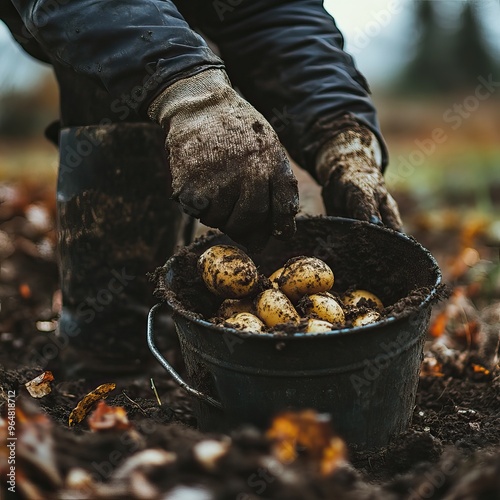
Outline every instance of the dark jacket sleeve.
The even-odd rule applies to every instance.
[[[53,62],[64,65],[83,75],[96,79],[113,97],[128,96],[141,104],[139,109],[145,117],[147,108],[156,95],[169,85],[182,78],[212,67],[223,67],[222,61],[211,51],[202,38],[191,29],[170,0],[58,0],[12,0],[26,27]]]
[[[50,60],[38,43],[24,25],[24,24],[17,10],[10,1],[0,1],[0,20],[4,22],[7,26],[15,40],[22,46],[25,51],[38,60],[45,62],[50,62]]]
[[[387,162],[387,155],[374,108],[365,79],[357,70],[352,59],[343,49],[343,38],[332,18],[324,9],[322,0],[245,0],[231,1],[179,0],[179,7],[190,11],[187,15],[194,16],[201,30],[218,45],[233,84],[239,88],[244,95],[273,125],[286,148],[295,160],[314,175],[315,158],[319,148],[340,129],[355,120],[367,125],[378,137],[384,150],[384,166]]]

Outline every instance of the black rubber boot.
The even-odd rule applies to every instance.
[[[149,352],[146,341],[147,312],[154,302],[153,287],[146,275],[165,262],[180,242],[186,220],[179,208],[170,198],[170,176],[164,153],[164,134],[158,126],[141,123],[124,123],[106,126],[91,126],[62,129],[60,135],[60,166],[57,191],[59,244],[63,308],[59,326],[59,334],[68,346],[62,351],[60,361],[66,376],[83,376],[96,379],[107,373],[118,375],[137,372],[147,372],[150,364],[156,363]]]

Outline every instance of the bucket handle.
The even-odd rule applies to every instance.
[[[209,404],[219,409],[224,409],[221,403],[209,396],[195,389],[186,383],[162,355],[156,346],[154,340],[154,321],[157,310],[164,304],[162,303],[158,303],[151,308],[148,315],[147,338],[147,342],[150,350],[154,356],[164,369],[168,372],[178,385],[188,392],[188,393],[204,402]]]

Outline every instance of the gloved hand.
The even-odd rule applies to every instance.
[[[149,116],[163,127],[167,134],[166,145],[172,176],[173,198],[181,204],[185,212],[198,218],[206,225],[219,228],[235,240],[255,249],[262,247],[271,234],[283,239],[293,236],[295,229],[294,217],[298,211],[298,195],[297,184],[284,150],[276,134],[264,117],[234,91],[224,71],[217,69],[211,69],[177,82],[166,89],[149,107]]]
[[[388,193],[380,167],[382,154],[380,146],[376,137],[369,129],[360,125],[342,131],[323,146],[318,154],[316,164],[316,172],[320,183],[323,187],[322,194],[327,214],[348,217],[376,223],[382,222],[387,226],[400,231],[402,227],[402,223],[397,205],[392,196]]]

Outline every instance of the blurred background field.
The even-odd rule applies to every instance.
[[[495,220],[500,212],[500,87],[491,85],[486,98],[478,99],[475,93],[482,80],[493,82],[500,81],[500,2],[493,0],[466,1],[452,0],[417,1],[413,0],[328,0],[324,3],[345,35],[347,48],[370,83],[391,155],[387,181],[400,203],[408,224],[436,215],[436,210],[459,212],[465,217],[480,216]],[[17,46],[4,26],[0,24],[0,183],[26,178],[53,190],[57,173],[57,151],[43,136],[44,128],[58,117],[58,89],[50,68],[34,61]],[[321,210],[318,190],[304,175],[300,175],[303,185],[303,203],[313,211]],[[441,129],[444,140],[431,142],[435,129]]]

